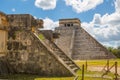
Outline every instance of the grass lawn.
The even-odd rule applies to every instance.
[[[17,75],[12,75],[0,76],[0,78],[2,78],[4,80],[4,79],[15,80],[74,80],[75,77],[40,77],[36,75],[27,75],[21,74],[23,75],[19,74],[15,74]],[[113,80],[114,76],[113,73],[109,73],[108,75],[104,76],[104,78],[101,78],[101,76],[103,73],[103,72],[89,71],[85,71],[85,75],[84,73],[85,77],[84,80]],[[105,66],[106,62],[106,60],[88,60],[87,63],[88,61],[88,66]],[[81,60],[79,61],[75,61],[80,67],[84,64],[85,64],[86,61],[85,60]],[[120,59],[116,59],[114,60],[110,60],[110,65],[114,65],[113,64],[116,60],[118,63],[119,68],[120,66]],[[80,69],[77,73],[78,77],[79,75],[78,80],[81,80],[81,73],[82,73]]]
[[[107,60],[87,60],[88,67],[89,66],[105,66],[107,62]],[[118,67],[120,67],[120,59],[110,59],[109,61],[109,65],[112,66],[116,60],[117,63],[118,61]],[[86,64],[86,60],[77,60],[79,61],[75,61],[80,67],[82,64]]]
[[[1,79],[4,80],[4,79],[7,80],[5,79],[14,80],[74,80],[75,77],[41,77],[34,75],[30,75],[18,74],[14,74],[16,75],[11,75],[1,76]],[[97,72],[85,71],[85,76],[84,80],[113,80],[114,75],[111,73],[109,73],[106,77],[102,78],[101,79],[102,72]],[[78,80],[81,80],[81,72],[80,69],[77,73],[79,77],[78,76]]]

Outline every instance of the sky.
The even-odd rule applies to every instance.
[[[51,29],[53,30],[54,28],[59,26],[59,19],[68,18],[78,18],[80,19],[82,23],[81,24],[84,29],[96,39],[102,44],[105,46],[115,47],[120,46],[120,4],[120,0],[1,0],[0,3],[0,11],[1,11],[7,14],[30,14],[34,16],[34,18],[43,19],[44,23],[44,29]]]

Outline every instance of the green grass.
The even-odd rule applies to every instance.
[[[38,37],[42,40],[46,39],[45,38],[43,34],[39,34],[39,36]]]
[[[37,75],[31,75],[21,74],[18,74],[14,75],[10,75],[0,76],[0,78],[4,79],[15,80],[74,80],[75,77],[41,77]],[[109,73],[108,76],[107,74],[105,78],[101,78],[101,76],[103,73],[103,72],[89,71],[85,71],[85,72],[84,76],[85,74],[84,80],[113,80],[114,76],[114,74],[113,73]],[[105,66],[106,62],[106,60],[88,60],[87,63],[88,61],[88,66]],[[120,66],[120,59],[116,59],[114,60],[110,60],[110,65],[113,65],[116,60],[118,63],[119,68]],[[85,64],[86,61],[85,60],[81,60],[79,61],[75,61],[80,67],[84,64]],[[78,77],[79,75],[78,80],[81,80],[82,73],[80,69],[77,73]]]
[[[101,74],[102,76],[103,72],[97,72],[93,71],[95,72],[91,71],[85,71],[85,72],[84,76],[85,74],[84,80],[113,80],[114,76],[113,73],[109,73],[106,77],[102,78],[101,79]],[[75,77],[58,77],[54,78],[56,77],[52,78],[51,77],[49,78],[37,78],[34,80],[74,80]],[[82,74],[81,76],[82,73],[80,69],[77,73],[78,77],[79,75],[78,80],[82,80],[81,79]]]
[[[74,77],[57,77],[55,78],[37,78],[34,80],[74,80]]]
[[[108,73],[108,75],[107,75],[103,78],[101,77],[103,73],[104,72],[91,71],[85,71],[84,78],[86,80],[94,80],[92,79],[97,80],[110,80],[114,78],[114,74],[112,73]],[[82,74],[81,70],[80,72],[79,70],[77,73],[79,77],[78,80],[81,80]]]
[[[13,75],[9,75],[1,76],[1,79],[5,80],[3,79],[16,80],[74,80],[75,77],[41,77],[36,75],[32,75],[20,74],[17,74]],[[85,78],[83,79],[88,80],[94,80],[92,79],[97,80],[110,80],[113,78],[108,79],[106,78],[102,79],[104,78],[101,78],[102,72],[97,72],[85,71]],[[78,80],[81,80],[81,73],[83,73],[79,70],[77,73],[79,77],[78,76]],[[110,77],[114,76],[113,75],[112,73],[109,73]],[[112,75],[112,76],[111,76],[111,75]]]
[[[0,80],[4,79],[2,80],[6,79],[5,80],[9,79],[10,80],[33,80],[37,77],[40,77],[36,75],[32,75],[26,74],[28,75],[24,74],[13,74],[15,75],[11,74],[9,75],[4,75],[0,76]]]
[[[37,75],[33,75],[25,74],[15,74],[13,75],[4,75],[0,76],[0,80],[8,79],[11,80],[73,80],[75,78],[73,77],[41,77]]]
[[[107,60],[87,60],[88,67],[89,66],[105,66],[107,62]],[[118,62],[118,66],[120,67],[120,59],[111,59],[109,61],[109,65],[111,66],[115,63],[113,62]],[[86,60],[80,60],[79,61],[75,61],[80,67],[82,64],[86,64]]]

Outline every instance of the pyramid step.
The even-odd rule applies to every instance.
[[[55,48],[55,51],[61,51],[59,49]]]
[[[78,70],[80,69],[78,67],[77,68],[75,64],[70,61],[65,61],[65,63],[75,72]]]
[[[75,66],[72,70],[75,72],[77,72],[79,69],[76,67]]]
[[[76,72],[79,68],[77,67],[76,66],[64,53],[63,55],[63,52],[58,49],[55,49],[55,51],[59,56],[65,63],[72,71]]]
[[[62,57],[60,58],[64,61],[70,61],[68,58]]]
[[[101,48],[99,47],[94,47],[88,46],[80,47],[82,46],[77,46],[73,49],[80,50],[84,49],[82,50],[88,49],[101,50]]]
[[[72,64],[68,65],[68,66],[73,69],[73,68],[77,67],[73,64]]]
[[[70,64],[72,64],[72,62],[70,61],[65,61],[65,63],[69,65]]]
[[[66,56],[61,54],[60,56],[59,54],[59,57],[64,58],[68,58]]]
[[[58,53],[56,54],[62,54],[60,55],[64,54],[60,51],[54,51]]]

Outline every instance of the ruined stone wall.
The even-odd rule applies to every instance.
[[[8,36],[8,31],[9,25],[7,17],[4,13],[0,12],[0,57],[5,55],[7,51],[7,44],[6,46],[7,42]]]
[[[32,30],[32,28],[36,29],[44,27],[43,26],[43,21],[39,19],[37,19],[37,20],[33,18],[34,17],[29,14],[9,14],[11,15],[7,15],[8,19],[9,24],[10,23],[11,28],[17,29],[21,30],[19,29],[24,30]]]
[[[37,74],[41,76],[73,76],[73,72],[72,74],[69,69],[61,62],[59,61],[58,57],[54,56],[52,52],[44,45],[43,44],[40,40],[33,35],[33,32],[36,32],[37,29],[43,27],[43,22],[42,20],[34,19],[31,15],[27,14],[20,14],[8,15],[2,14],[3,18],[0,17],[0,22],[1,20],[0,27],[0,38],[4,38],[2,39],[0,39],[0,51],[2,50],[3,46],[3,44],[1,47],[1,43],[2,45],[4,40],[5,41],[4,43],[6,46],[6,49],[5,47],[3,48],[8,50],[6,50],[7,55],[6,53],[3,57],[0,57],[0,75],[3,74],[19,73],[32,74]],[[8,29],[6,30],[6,24],[5,24],[1,21],[8,21],[9,25],[10,26],[7,26]],[[8,38],[6,40],[5,36],[6,37]],[[9,36],[6,36],[7,34]],[[4,32],[7,31],[6,33]]]
[[[9,25],[7,16],[5,16],[7,15],[1,12],[0,13],[0,29],[6,30],[7,29]]]
[[[50,40],[51,42],[53,39],[53,34],[52,30],[40,30],[39,33],[44,35],[46,39]]]
[[[7,58],[9,63],[13,68],[16,73],[24,73],[33,74],[37,74],[41,76],[69,76],[74,75],[70,73],[69,70],[64,67],[65,66],[61,64],[52,53],[48,50],[47,49],[38,39],[37,40],[33,34],[32,36],[32,32],[34,28],[35,30],[35,31],[39,28],[43,27],[43,24],[41,20],[35,20],[31,15],[25,14],[27,15],[8,15],[9,20],[10,24],[10,28],[8,34],[8,41],[7,46],[8,51]]]
[[[56,59],[57,58],[53,56],[42,43],[33,36],[31,34],[29,31],[15,31],[16,35],[15,39],[13,39],[9,38],[8,44],[8,48],[9,52],[7,56],[8,62],[9,60],[10,65],[12,65],[14,69],[17,73],[24,73],[39,74],[41,76],[70,76],[73,74],[69,73],[69,71]]]
[[[7,50],[6,43],[7,45],[7,40],[8,34],[7,36],[7,31],[3,30],[0,30],[0,54],[4,53],[3,54],[8,51],[5,50]]]

